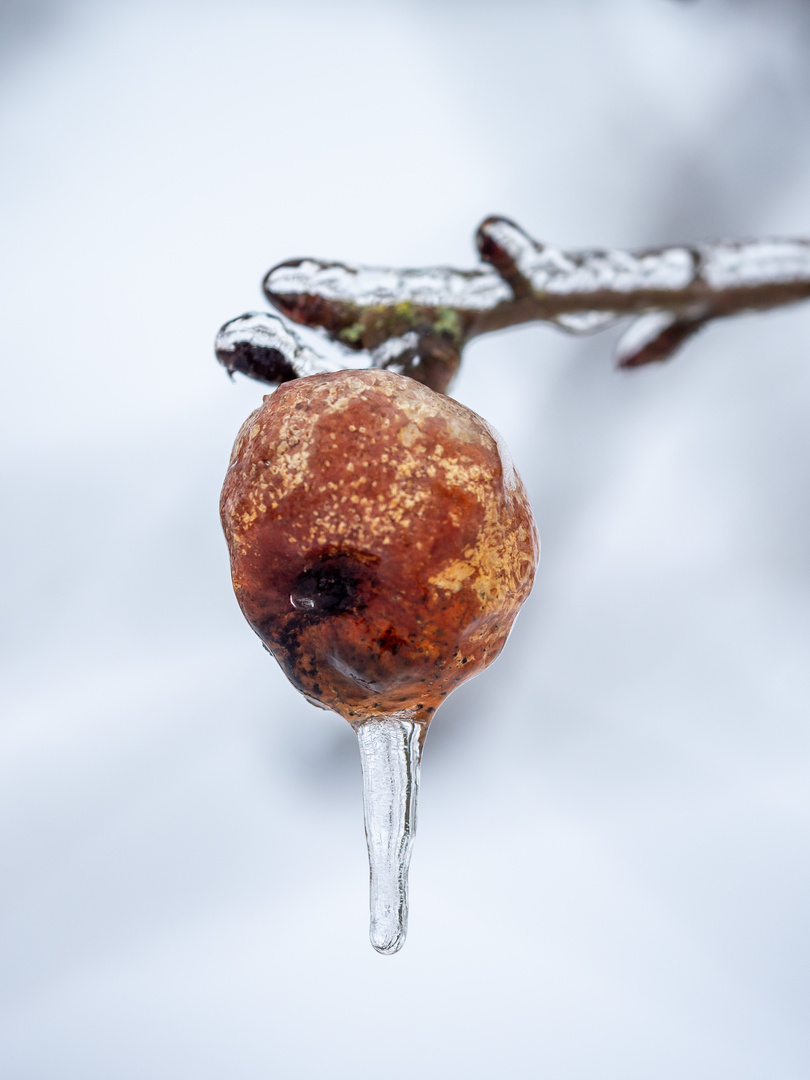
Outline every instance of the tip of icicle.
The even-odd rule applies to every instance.
[[[406,938],[406,933],[402,931],[392,938],[388,937],[370,935],[371,943],[376,952],[382,955],[392,955],[398,953],[404,945]]]

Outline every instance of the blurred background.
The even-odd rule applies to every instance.
[[[529,489],[544,543],[539,578],[502,658],[443,707],[425,747],[408,944],[396,958],[378,957],[367,942],[367,874],[357,744],[347,723],[300,700],[250,631],[234,602],[216,504],[234,435],[264,391],[244,379],[230,384],[211,351],[219,324],[261,304],[259,282],[270,265],[297,254],[395,265],[474,264],[473,229],[489,213],[509,214],[536,236],[563,246],[640,246],[723,236],[810,236],[810,4],[777,0],[500,0],[283,3],[278,0],[4,0],[0,5],[0,210],[3,220],[2,530],[3,618],[0,778],[0,1075],[9,1080],[209,1080],[548,1077],[552,1080],[804,1080],[810,1072],[810,662],[810,306],[713,325],[667,366],[622,375],[612,369],[613,332],[582,340],[534,325],[471,345],[454,394],[502,430]]]

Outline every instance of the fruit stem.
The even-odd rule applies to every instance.
[[[404,943],[407,932],[408,908],[408,873],[412,844],[415,832],[421,751],[426,726],[413,720],[410,712],[369,719],[355,726],[360,750],[363,778],[364,817],[370,867],[370,940],[376,951],[385,955],[398,952]]]

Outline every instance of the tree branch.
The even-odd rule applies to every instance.
[[[282,322],[267,314],[251,313],[225,324],[217,338],[217,356],[230,372],[237,370],[266,382],[276,382],[317,371],[356,366],[383,367],[398,371],[445,392],[457,370],[463,347],[478,335],[533,321],[545,321],[571,333],[592,333],[630,316],[635,320],[617,346],[618,366],[628,368],[669,359],[680,346],[710,321],[741,313],[766,310],[810,298],[810,240],[720,241],[631,252],[599,249],[569,252],[538,243],[507,218],[489,217],[478,229],[476,240],[483,266],[466,272],[446,267],[411,270],[363,267],[306,259],[283,262],[268,272],[262,287],[267,298],[288,320],[319,329],[344,348],[345,363],[327,361],[305,345]]]

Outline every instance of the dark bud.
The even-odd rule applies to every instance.
[[[482,260],[492,266],[509,285],[518,299],[530,292],[530,285],[518,268],[521,253],[536,248],[534,241],[517,225],[506,217],[492,216],[484,220],[479,227],[476,234],[476,245]]]
[[[237,372],[261,382],[274,385],[290,381],[303,376],[330,370],[334,367],[302,343],[294,333],[276,316],[262,312],[249,312],[224,324],[218,333],[215,342],[215,350],[218,361],[224,366],[230,375]]]
[[[687,341],[701,330],[708,321],[704,318],[679,317],[671,313],[662,312],[648,314],[637,319],[624,334],[617,347],[617,366],[621,369],[629,369],[669,360],[681,347]]]

